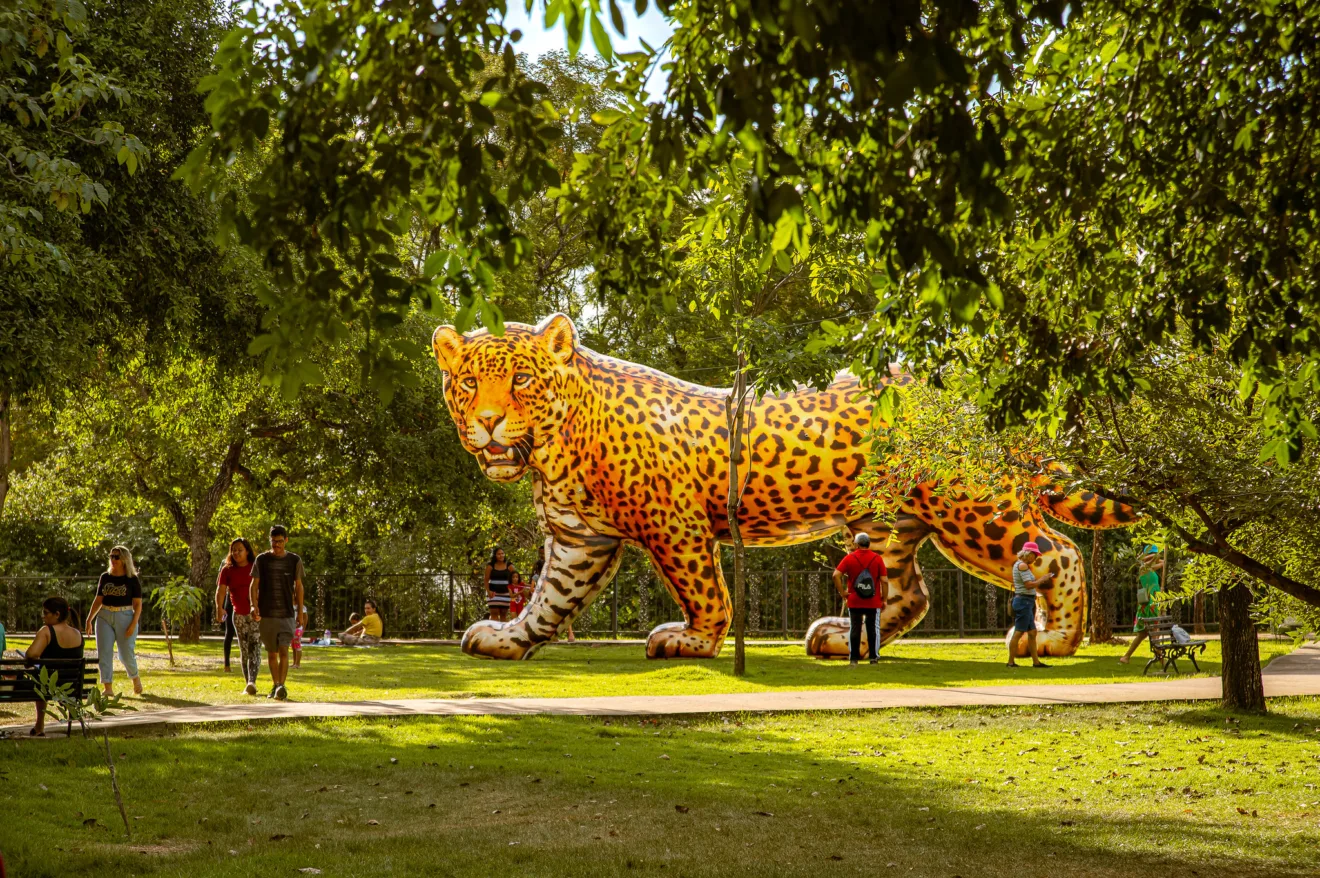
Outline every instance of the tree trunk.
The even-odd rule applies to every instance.
[[[201,590],[204,606],[214,602],[215,577],[211,569],[211,555],[209,547],[210,527],[195,527],[189,541],[190,568],[189,581],[191,585]],[[200,643],[201,627],[201,613],[192,616],[179,626],[178,639],[181,643]]]
[[[10,469],[12,464],[12,448],[10,424],[10,393],[8,387],[0,388],[0,518],[3,518],[3,512],[9,488]]]
[[[1114,638],[1109,618],[1109,605],[1104,554],[1104,531],[1094,531],[1093,536],[1090,593],[1089,620],[1089,637],[1092,644],[1111,643]]]
[[[1257,630],[1251,617],[1252,592],[1245,583],[1240,582],[1220,591],[1219,609],[1222,658],[1222,703],[1226,709],[1238,711],[1264,712],[1266,708],[1258,649]]]
[[[734,572],[734,633],[735,637],[734,676],[745,676],[746,583],[745,570],[745,550],[740,531],[739,514],[745,483],[740,480],[739,465],[742,461],[743,418],[746,396],[744,355],[740,352],[738,370],[735,376],[734,385],[726,402],[726,415],[729,437],[729,477],[726,512],[733,548]]]
[[[1204,592],[1198,592],[1194,595],[1193,602],[1193,621],[1194,633],[1198,635],[1203,635],[1206,633],[1205,624],[1205,597]]]

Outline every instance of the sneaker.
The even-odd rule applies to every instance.
[[[286,701],[288,695],[286,687],[282,684],[276,688],[273,694],[274,700],[282,701]]]
[[[246,695],[253,696],[257,696],[257,688],[254,683],[250,682],[247,683],[244,691]]]
[[[276,696],[279,689],[279,685],[274,685],[271,691],[266,697],[269,699],[274,699]]]

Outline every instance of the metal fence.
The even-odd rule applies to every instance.
[[[325,574],[308,576],[306,599],[309,613],[308,631],[344,629],[368,596],[377,602],[388,637],[454,638],[475,621],[487,617],[486,596],[479,574],[441,572],[397,574]],[[819,616],[840,614],[842,604],[832,585],[831,570],[785,570],[748,572],[748,631],[755,637],[796,638]],[[930,610],[911,636],[985,635],[1003,633],[1012,623],[1008,592],[957,569],[929,569],[922,571],[930,596]],[[680,609],[648,566],[625,567],[573,624],[576,635],[592,637],[642,637],[658,624],[682,619]],[[67,598],[83,619],[96,591],[94,577],[0,577],[0,618],[11,632],[30,631],[40,624],[40,602],[51,593]],[[1109,619],[1119,633],[1129,627],[1136,610],[1136,587],[1118,588],[1109,583]],[[144,634],[160,631],[159,613],[146,599],[141,627]],[[1206,629],[1217,630],[1217,595],[1203,594]],[[1191,623],[1193,602],[1190,598],[1173,602],[1168,611],[1177,620]],[[214,626],[214,605],[208,594],[203,613],[203,631]],[[152,591],[172,577],[143,576],[144,593]]]

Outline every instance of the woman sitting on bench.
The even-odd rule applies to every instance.
[[[43,626],[37,633],[25,656],[29,661],[38,660],[31,678],[34,682],[39,679],[40,668],[48,661],[82,660],[84,656],[84,642],[72,609],[64,598],[53,596],[45,599],[43,603]],[[30,736],[44,736],[46,701],[38,699],[36,703],[36,724],[30,732]],[[50,676],[51,685],[58,685],[59,669],[52,669]],[[72,672],[73,676],[81,675],[81,668]]]

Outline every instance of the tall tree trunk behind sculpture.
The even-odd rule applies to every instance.
[[[1109,602],[1107,576],[1104,557],[1104,531],[1096,531],[1092,533],[1093,539],[1090,590],[1089,623],[1089,638],[1091,643],[1110,643],[1114,638],[1109,616]]]

